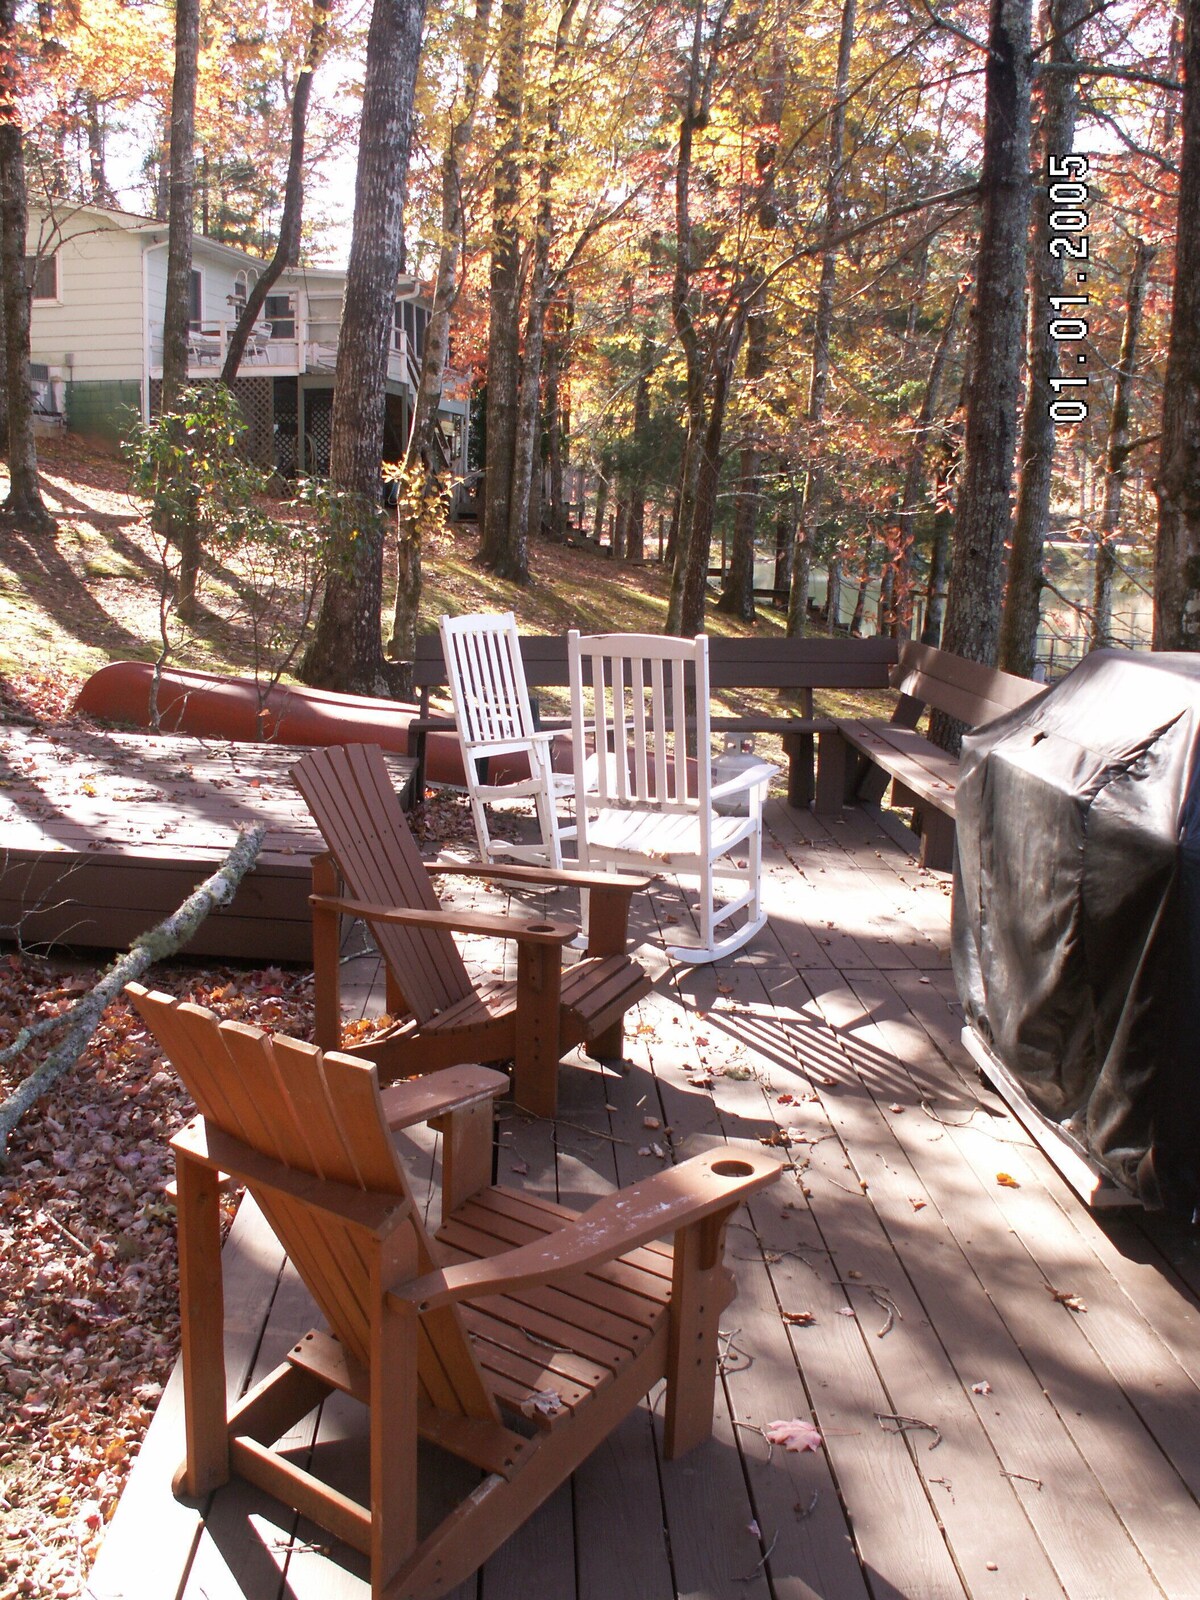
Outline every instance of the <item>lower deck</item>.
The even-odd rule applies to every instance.
[[[1200,1237],[1188,1227],[1135,1212],[1089,1213],[1002,1102],[981,1084],[959,1038],[960,1020],[948,958],[949,878],[917,868],[909,851],[862,809],[830,825],[772,802],[765,882],[770,925],[734,960],[708,968],[675,967],[656,957],[657,986],[627,1022],[627,1073],[583,1059],[561,1069],[558,1121],[534,1122],[501,1101],[499,1181],[576,1205],[715,1143],[774,1147],[791,1171],[735,1218],[727,1237],[739,1294],[723,1318],[723,1364],[713,1439],[677,1463],[662,1459],[660,1397],[655,1391],[453,1600],[1089,1600],[1200,1600]],[[364,1600],[362,1562],[264,1497],[234,1482],[201,1509],[175,1502],[168,1485],[182,1452],[178,1373],[164,1398],[91,1578],[93,1600]],[[310,1305],[257,1212],[244,1205],[226,1247],[229,1371],[239,1387],[263,1374],[309,1325]],[[308,1418],[295,1448],[352,1482],[361,1464],[351,1443],[361,1419],[348,1401]],[[677,933],[690,918],[687,891],[666,880],[640,903],[641,934]],[[765,1443],[764,1425],[792,1417],[815,1420],[825,1440],[817,1453],[791,1454]],[[413,1147],[414,1166],[435,1191],[439,1154],[432,1134]],[[374,1005],[374,973],[363,970],[358,992]],[[477,960],[498,967],[500,951],[479,946]]]

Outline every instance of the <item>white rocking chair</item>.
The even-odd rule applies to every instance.
[[[579,864],[582,870],[637,868],[700,875],[699,945],[667,946],[669,956],[681,962],[701,963],[727,956],[747,943],[766,923],[760,895],[763,798],[777,767],[757,761],[726,781],[714,784],[712,771],[707,640],[625,634],[585,637],[573,630],[568,634]],[[714,897],[717,877],[735,883],[733,898],[719,905]],[[744,919],[718,939],[716,931],[744,911]]]
[[[439,625],[454,714],[462,751],[466,785],[482,860],[492,862],[502,855],[560,870],[564,866],[563,843],[575,838],[575,827],[561,825],[558,805],[574,793],[574,775],[554,772],[550,753],[554,733],[537,729],[528,692],[515,617],[510,613],[440,617]],[[540,837],[537,843],[516,843],[492,837],[485,807],[489,801],[531,798],[535,805]],[[486,776],[496,758],[508,758],[508,774]]]

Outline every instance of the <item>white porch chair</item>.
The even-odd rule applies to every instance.
[[[776,767],[758,761],[725,782],[714,783],[712,769],[707,640],[625,634],[583,637],[573,629],[568,635],[579,862],[581,870],[635,869],[699,874],[699,945],[667,946],[673,959],[691,963],[709,962],[738,950],[766,924],[760,893],[763,798]],[[732,883],[732,896],[718,905],[715,892],[718,878]]]
[[[558,805],[574,793],[573,774],[553,772],[551,757],[552,732],[537,730],[527,688],[515,616],[511,613],[441,616],[439,625],[454,714],[462,752],[466,785],[482,860],[492,861],[502,856],[563,869],[563,842],[575,839],[575,828],[561,825]],[[491,837],[485,805],[490,801],[531,798],[535,805],[540,837],[537,843],[515,843]],[[517,774],[490,782],[486,775],[489,762],[506,756]]]

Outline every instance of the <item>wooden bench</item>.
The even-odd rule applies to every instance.
[[[828,816],[845,803],[881,800],[890,781],[894,805],[913,806],[921,838],[920,857],[922,865],[950,871],[953,861],[958,760],[915,730],[925,709],[939,710],[974,729],[1022,705],[1043,691],[1043,685],[914,641],[904,641],[891,676],[891,684],[901,695],[890,720],[879,718],[837,719],[835,736],[823,739],[816,811]]]
[[[814,739],[836,738],[836,720],[813,715],[813,690],[826,688],[851,690],[886,689],[899,654],[896,640],[889,638],[788,638],[777,636],[742,638],[709,635],[710,686],[712,690],[769,689],[792,691],[797,697],[796,711],[783,714],[753,713],[712,716],[712,731],[731,735],[772,734],[781,737],[788,760],[788,799],[794,806],[807,806],[814,798]],[[429,714],[431,692],[448,684],[439,636],[419,635],[413,665],[413,689],[419,696],[420,718],[411,725],[415,740],[411,752],[418,760],[417,793],[423,790],[425,739],[428,733],[453,728],[453,719]],[[565,636],[522,635],[520,647],[529,688],[568,687],[567,643]],[[817,796],[826,811],[841,808],[841,784],[835,794]],[[570,723],[565,719],[543,719],[542,727],[566,729]],[[822,784],[823,759],[817,767],[817,785]]]

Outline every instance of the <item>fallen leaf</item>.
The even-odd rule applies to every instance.
[[[1020,1187],[1019,1182],[1006,1172],[999,1172],[996,1176],[996,1182],[1000,1185],[1009,1188],[1016,1189]]]
[[[559,1394],[551,1389],[531,1393],[520,1405],[521,1413],[528,1418],[533,1418],[537,1415],[554,1416],[560,1413],[564,1408],[564,1402]]]
[[[822,1436],[815,1426],[801,1419],[794,1419],[771,1422],[762,1430],[768,1443],[782,1445],[786,1450],[796,1452],[815,1451],[822,1445]]]
[[[1069,1291],[1057,1290],[1047,1284],[1048,1290],[1055,1301],[1075,1313],[1084,1313],[1088,1309],[1081,1297]]]
[[[652,1116],[647,1116],[643,1118],[643,1127],[649,1130],[657,1130],[662,1126],[659,1118]]]
[[[914,1196],[910,1198],[910,1205],[914,1211],[918,1211],[926,1206],[926,1200],[920,1197]]]
[[[992,1388],[989,1382],[984,1379],[971,1385],[972,1392],[979,1395],[988,1395],[992,1393]]]
[[[519,1158],[515,1158],[510,1164],[511,1170],[518,1175],[526,1175],[530,1171],[528,1164]]]
[[[809,1311],[784,1311],[781,1316],[785,1324],[804,1326],[810,1326],[815,1324],[816,1320],[815,1314]]]

